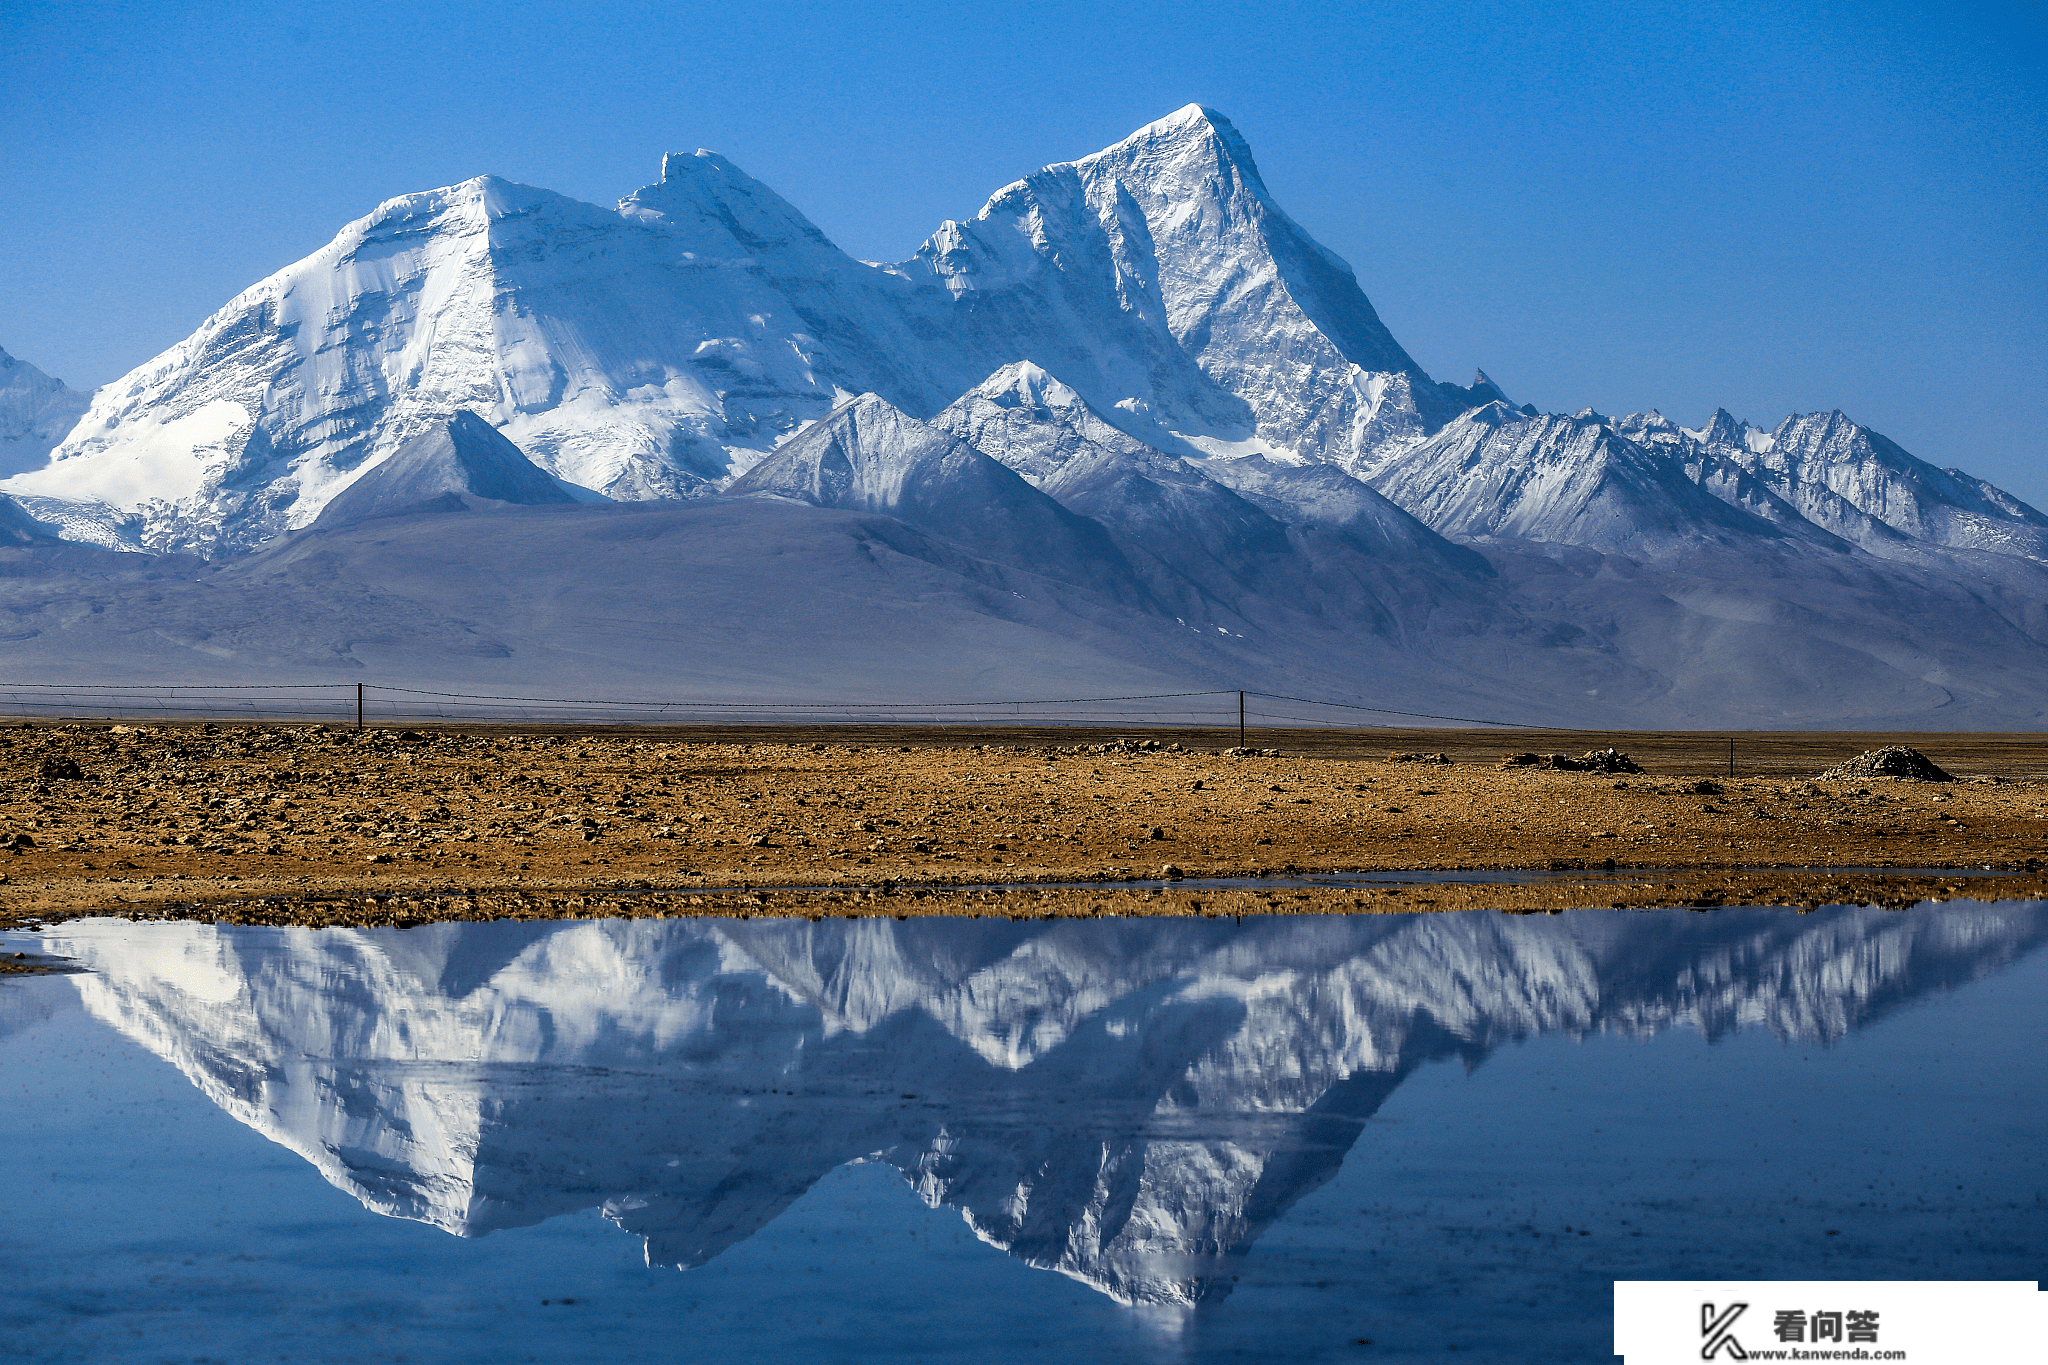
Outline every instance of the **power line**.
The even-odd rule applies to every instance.
[[[113,712],[132,705],[162,714],[290,717],[315,713],[306,708],[346,702],[353,691],[364,695],[383,718],[446,716],[452,711],[512,713],[539,720],[525,708],[578,708],[646,717],[675,712],[833,722],[827,711],[846,723],[885,718],[907,720],[923,712],[936,723],[969,720],[968,712],[1006,712],[1013,721],[1166,725],[1225,721],[1242,713],[1242,707],[1137,707],[1132,704],[1199,701],[1206,698],[1253,697],[1339,711],[1508,728],[1545,728],[1505,720],[1417,712],[1284,694],[1219,689],[1148,694],[973,701],[791,700],[718,701],[556,697],[513,694],[473,694],[366,683],[159,684],[30,683],[0,682],[0,696],[29,712],[63,712],[65,708]],[[1297,725],[1334,725],[1334,718],[1251,712],[1258,720]],[[430,710],[407,708],[404,698],[431,699]],[[1000,722],[985,715],[972,718],[983,725]],[[1363,721],[1364,728],[1398,728]]]
[[[1548,728],[1525,723],[1411,712],[1353,704],[1259,692],[1251,692],[1247,694],[1272,699],[1294,701],[1312,705],[1418,718],[1445,720],[1518,729],[1539,729]]]
[[[876,702],[870,701],[782,702],[629,701],[625,700],[548,698],[481,694],[464,694],[365,684],[376,691],[470,700],[509,701],[543,704],[650,706],[697,709],[776,710],[829,709],[933,709],[1012,706],[1046,706],[1158,700],[1235,694],[1221,690],[1081,698],[956,702]]]

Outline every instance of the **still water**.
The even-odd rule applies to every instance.
[[[6,943],[78,958],[84,974],[0,982],[0,1337],[7,1355],[50,1361],[1144,1361],[1607,1360],[1614,1278],[2042,1279],[2048,1239],[2048,905],[1948,903],[1901,912],[1861,909],[1107,920],[596,921],[355,931],[85,921]]]

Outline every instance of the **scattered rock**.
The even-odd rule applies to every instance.
[[[1443,752],[1396,752],[1387,754],[1385,761],[1389,763],[1417,763],[1449,766],[1452,761]]]
[[[1637,774],[1643,771],[1626,753],[1610,748],[1591,751],[1577,759],[1561,754],[1546,754],[1524,753],[1504,755],[1498,766],[1502,768],[1533,768],[1549,770],[1609,774]]]
[[[1681,787],[1680,792],[1685,794],[1708,795],[1723,795],[1726,789],[1720,784],[1711,780],[1703,779]]]
[[[1147,840],[1161,840],[1166,837],[1164,829],[1157,826],[1146,826],[1144,836]]]
[[[1863,753],[1818,775],[1818,780],[1851,781],[1880,777],[1889,777],[1932,782],[1948,782],[1958,780],[1917,751],[1907,746],[1888,746]]]
[[[1182,869],[1170,862],[1162,865],[1159,871],[1160,878],[1166,880],[1179,880],[1183,875]]]
[[[1166,745],[1157,740],[1143,739],[1118,738],[1103,744],[1074,746],[1062,751],[1067,753],[1082,754],[1147,754],[1182,751],[1179,744]]]
[[[40,776],[46,779],[77,780],[84,778],[84,772],[76,761],[68,757],[54,755],[43,758],[40,767]]]

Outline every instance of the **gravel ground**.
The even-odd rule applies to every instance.
[[[1477,761],[1469,734],[1418,752],[1454,754],[1458,763],[1399,762],[1315,752],[1204,750],[1154,742],[929,746],[864,742],[719,743],[619,734],[532,734],[259,726],[163,726],[25,725],[0,731],[0,916],[16,924],[90,914],[308,924],[409,923],[433,919],[638,914],[1220,914],[1474,908],[1539,911],[1590,905],[1906,903],[1950,895],[2027,899],[2048,894],[2048,780],[1972,773],[1969,736],[1930,754],[1961,782],[1710,777],[1701,769],[1609,775],[1500,767]],[[1200,888],[1185,879],[1407,869],[1547,869],[1567,875],[1538,885]],[[1883,868],[1986,869],[2001,876],[1912,875]],[[1129,889],[1133,877],[1174,881],[1162,890]],[[1815,749],[1815,736],[1786,736],[1786,745]]]

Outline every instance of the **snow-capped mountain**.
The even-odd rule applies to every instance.
[[[1156,449],[1103,419],[1080,394],[1032,361],[1005,364],[934,417],[931,424],[949,432],[1013,470],[1039,488],[1069,460],[1106,451],[1127,456],[1147,457]]]
[[[944,223],[911,260],[893,268],[909,279],[940,284],[957,306],[950,320],[965,349],[1000,364],[1028,359],[1051,370],[1104,411],[1123,411],[1139,434],[1157,425],[1210,453],[1275,453],[1354,466],[1379,449],[1415,441],[1464,408],[1500,395],[1482,376],[1480,393],[1432,382],[1386,330],[1345,263],[1307,236],[1272,200],[1241,134],[1217,112],[1191,104],[1090,158],[1048,167],[997,192],[973,220]]]
[[[0,349],[0,478],[40,467],[90,405],[92,394],[69,389],[63,382]]]
[[[1869,518],[1908,538],[1949,548],[1990,551],[2048,563],[2048,516],[1984,481],[1955,470],[1942,470],[1918,459],[1878,433],[1833,412],[1787,417],[1765,441],[1746,440],[1730,452],[1817,524],[1853,540],[1860,524],[1830,525],[1839,499]]]
[[[884,512],[1004,564],[1033,565],[1049,576],[1090,583],[1118,593],[1129,573],[1100,524],[1073,514],[1000,463],[944,430],[913,419],[871,393],[840,407],[755,466],[727,489],[734,496],[767,495],[852,511]]]
[[[1480,617],[1487,613],[1472,580],[1487,573],[1483,560],[1446,540],[1332,464],[1281,464],[1257,454],[1184,460],[1141,442],[1097,412],[1078,392],[1034,363],[1006,366],[934,418],[931,425],[951,431],[1032,480],[1061,505],[1104,526],[1150,585],[1151,596],[1182,623],[1197,622],[1236,634],[1272,630],[1286,614],[1305,613],[1359,632],[1398,635],[1398,622],[1451,600]]]
[[[427,424],[473,408],[553,475],[622,499],[689,496],[717,489],[846,398],[871,391],[915,417],[929,417],[1006,365],[1043,364],[1142,437],[1170,448],[1354,463],[1370,452],[1420,438],[1467,406],[1499,396],[1484,376],[1471,390],[1431,382],[1386,332],[1349,271],[1274,205],[1242,139],[1222,116],[1192,105],[1092,158],[1049,168],[997,194],[974,220],[947,224],[908,262],[883,268],[851,260],[783,199],[712,152],[666,158],[662,180],[608,210],[488,176],[384,203],[322,250],[239,295],[182,344],[101,391],[48,467],[21,475],[10,488],[140,518],[143,546],[232,553],[309,523],[329,498]]]
[[[371,1209],[474,1236],[595,1206],[645,1242],[651,1265],[699,1266],[776,1217],[829,1169],[863,1157],[893,1164],[931,1205],[955,1208],[986,1242],[1129,1303],[1187,1306],[1224,1297],[1239,1259],[1298,1199],[1333,1175],[1377,1109],[1415,1068],[1541,1034],[1767,1027],[1788,1039],[1833,1040],[1925,994],[1988,974],[2048,941],[2048,915],[2037,905],[1719,912],[1712,917],[1435,915],[1204,921],[793,920],[447,924],[399,932],[91,923],[51,931],[51,948],[92,968],[75,979],[86,1008],[178,1067],[225,1112],[290,1149]]]
[[[1724,502],[1684,475],[1674,462],[1619,435],[1604,417],[1587,409],[1573,416],[1529,416],[1499,401],[1461,415],[1427,441],[1377,462],[1367,479],[1377,490],[1443,534],[1465,539],[1509,537],[1625,553],[1645,553],[1707,541],[1722,543],[1783,534],[1777,526]]]
[[[892,266],[853,261],[781,197],[712,152],[666,157],[660,180],[607,209],[487,176],[386,202],[320,251],[243,292],[179,346],[99,392],[45,465],[0,483],[34,521],[106,550],[197,553],[218,561],[204,593],[129,561],[40,560],[0,585],[25,627],[6,642],[13,671],[144,677],[176,663],[181,676],[245,678],[313,661],[475,691],[539,680],[600,697],[747,686],[766,698],[902,687],[898,666],[853,644],[862,628],[897,632],[893,660],[925,654],[959,665],[910,675],[978,695],[998,676],[1019,694],[1257,686],[1445,714],[1507,714],[1539,724],[2032,726],[2048,717],[2048,517],[1982,481],[1930,466],[1838,414],[1789,418],[1770,433],[1720,412],[1695,430],[1655,414],[1558,416],[1514,405],[1482,371],[1465,387],[1430,380],[1387,332],[1350,270],[1279,209],[1237,131],[1220,114],[1191,105],[1095,155],[1040,169]],[[451,422],[501,470],[648,509],[647,546],[627,549],[626,521],[548,497],[495,499],[462,470]],[[370,540],[349,533],[350,503],[405,507],[446,494],[486,511],[416,539],[390,516]],[[687,639],[693,677],[655,661],[651,641]],[[359,596],[323,594],[314,566],[358,585]],[[449,558],[458,546],[492,568],[484,581]],[[600,564],[572,548],[585,535],[610,546]],[[576,648],[533,634],[551,620]]]
[[[326,505],[314,524],[333,528],[373,519],[436,512],[463,511],[495,505],[558,505],[579,501],[569,488],[531,463],[510,441],[475,414],[463,409],[448,421],[431,424]]]
[[[11,441],[64,438],[49,466],[19,473],[7,487],[73,539],[215,553],[242,551],[312,522],[326,501],[425,427],[473,409],[552,475],[618,499],[677,498],[721,490],[801,429],[863,392],[944,427],[1041,484],[1076,434],[1098,447],[1332,465],[1364,478],[1440,531],[1632,551],[1747,535],[1847,541],[1885,555],[1906,541],[2048,559],[2048,518],[1983,482],[1928,466],[1838,414],[1789,419],[1770,435],[1720,414],[1695,431],[1658,419],[1552,418],[1514,407],[1482,372],[1466,387],[1431,381],[1385,329],[1348,266],[1312,240],[1273,200],[1241,135],[1221,114],[1191,105],[1095,155],[1045,168],[997,192],[974,218],[945,223],[909,261],[880,267],[852,260],[777,194],[712,152],[666,157],[660,180],[606,209],[488,176],[386,202],[319,252],[243,292],[179,346],[104,389],[67,435],[78,398],[36,374],[0,418]],[[1086,421],[1045,420],[1081,402]]]
[[[489,176],[384,203],[317,253],[243,292],[178,347],[103,389],[48,467],[21,476],[19,491],[100,504],[142,517],[141,543],[152,549],[244,550],[311,521],[331,497],[422,429],[466,409],[484,414],[550,474],[622,498],[670,498],[710,491],[853,391],[897,391],[882,363],[887,339],[843,325],[816,306],[831,284],[806,276],[829,246],[783,202],[715,157],[668,157],[664,180],[612,211]],[[839,269],[908,292],[902,283],[841,255]],[[792,224],[782,238],[761,220],[777,211]]]

